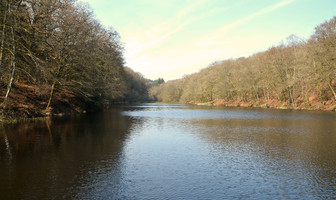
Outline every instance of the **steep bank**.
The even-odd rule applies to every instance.
[[[0,111],[1,120],[41,117],[52,115],[78,113],[86,111],[93,111],[105,108],[116,102],[136,101],[148,99],[147,82],[140,74],[135,76],[131,69],[125,71],[124,47],[119,34],[114,28],[104,26],[96,19],[92,10],[83,2],[76,0],[56,1],[46,1],[33,0],[29,1],[0,1]]]
[[[83,98],[83,96],[61,87],[57,87],[54,92],[50,105],[47,110],[46,108],[50,97],[51,86],[41,86],[18,82],[14,82],[9,100],[5,106],[3,102],[7,91],[7,86],[3,83],[0,82],[0,121],[8,121],[20,119],[34,118],[47,117],[57,115],[69,115],[90,112],[103,111],[101,110],[108,109],[111,105],[120,104],[142,102],[149,102],[153,100],[148,96],[148,91],[153,81],[146,79],[140,74],[135,72],[129,68],[125,68],[125,73],[124,92],[123,96],[114,99],[102,98]]]
[[[44,117],[52,115],[69,114],[79,113],[84,111],[84,104],[79,102],[75,97],[75,96],[72,92],[62,89],[56,92],[51,104],[48,110],[45,110],[48,102],[49,95],[49,91],[40,89],[38,87],[16,82],[13,86],[11,97],[7,105],[1,104],[0,109],[0,121],[8,120],[28,118],[33,118]],[[3,102],[6,90],[4,87],[1,87],[0,92],[0,102]]]

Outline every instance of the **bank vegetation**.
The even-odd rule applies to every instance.
[[[107,108],[110,104],[141,101],[146,99],[148,95],[147,87],[150,82],[128,68],[124,68],[123,47],[116,29],[103,27],[96,19],[91,9],[85,4],[72,0],[0,0],[0,118],[4,119],[14,117],[36,117],[62,113],[74,113]],[[134,95],[135,85],[142,95]]]
[[[151,95],[161,102],[175,102],[235,106],[247,106],[289,108],[316,109],[335,110],[336,100],[336,17],[333,18],[317,26],[313,35],[307,40],[302,39],[294,35],[289,36],[286,40],[279,45],[269,48],[267,51],[258,53],[246,58],[245,57],[220,61],[214,63],[199,72],[186,76],[182,79],[174,80],[158,86],[151,89]]]

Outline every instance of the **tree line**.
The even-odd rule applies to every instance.
[[[170,81],[162,85],[152,88],[150,93],[160,101],[167,102],[201,103],[202,102],[229,104],[229,102],[235,102],[238,104],[244,102],[248,102],[252,105],[264,105],[269,106],[273,104],[282,105],[289,107],[300,107],[309,108],[315,101],[320,105],[328,104],[335,105],[336,99],[336,95],[335,91],[336,81],[336,17],[317,26],[313,35],[307,40],[302,39],[294,35],[290,36],[278,46],[271,47],[267,51],[255,54],[246,58],[230,59],[216,62],[199,72],[186,76],[181,79]]]
[[[0,83],[2,94],[0,101],[2,108],[11,107],[11,102],[15,100],[11,98],[15,89],[15,83],[22,83],[36,88],[40,91],[44,104],[44,111],[52,110],[53,100],[56,93],[68,92],[75,96],[76,100],[80,102],[83,108],[90,106],[100,106],[116,102],[135,101],[140,101],[147,98],[141,95],[148,95],[147,91],[143,91],[137,96],[130,96],[131,86],[139,82],[139,86],[147,87],[142,76],[134,72],[129,68],[125,70],[123,54],[123,46],[120,41],[120,37],[116,30],[102,26],[95,18],[94,14],[88,6],[75,0],[0,0]]]

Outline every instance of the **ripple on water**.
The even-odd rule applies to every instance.
[[[328,113],[250,109],[222,109],[170,104],[147,104],[138,106],[127,106],[101,114],[81,116],[77,118],[51,122],[49,131],[45,123],[33,125],[24,132],[20,127],[20,133],[6,128],[6,135],[0,133],[0,180],[5,180],[0,183],[0,199],[28,199],[32,197],[39,199],[333,199],[336,195],[336,117]],[[6,148],[5,137],[9,141]]]

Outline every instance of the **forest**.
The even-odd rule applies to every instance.
[[[74,0],[0,0],[0,118],[37,117],[56,114],[75,113],[104,109],[110,105],[117,103],[148,101],[148,91],[151,81],[147,80],[140,74],[125,67],[123,55],[124,51],[119,35],[115,29],[104,27],[95,17],[93,12],[87,5]]]
[[[164,102],[175,102],[216,105],[314,109],[335,110],[336,94],[336,17],[317,26],[313,35],[307,40],[292,35],[279,45],[246,58],[231,59],[215,62],[199,72],[185,76],[181,79],[166,82],[160,78],[154,81],[146,79],[140,74],[125,66],[123,45],[117,31],[111,27],[106,28],[96,19],[94,13],[87,5],[76,0],[0,0],[0,119],[42,117],[52,115],[88,112],[105,109],[114,104],[157,101]]]
[[[254,107],[264,107],[299,109],[308,109],[335,110],[336,106],[336,26],[336,17],[317,26],[314,32],[309,39],[305,40],[294,35],[291,35],[279,45],[270,48],[263,52],[257,53],[246,58],[229,59],[213,63],[206,68],[197,73],[185,76],[181,79],[165,82],[167,83],[152,88],[150,92],[151,96],[162,102],[174,102],[215,105]]]

